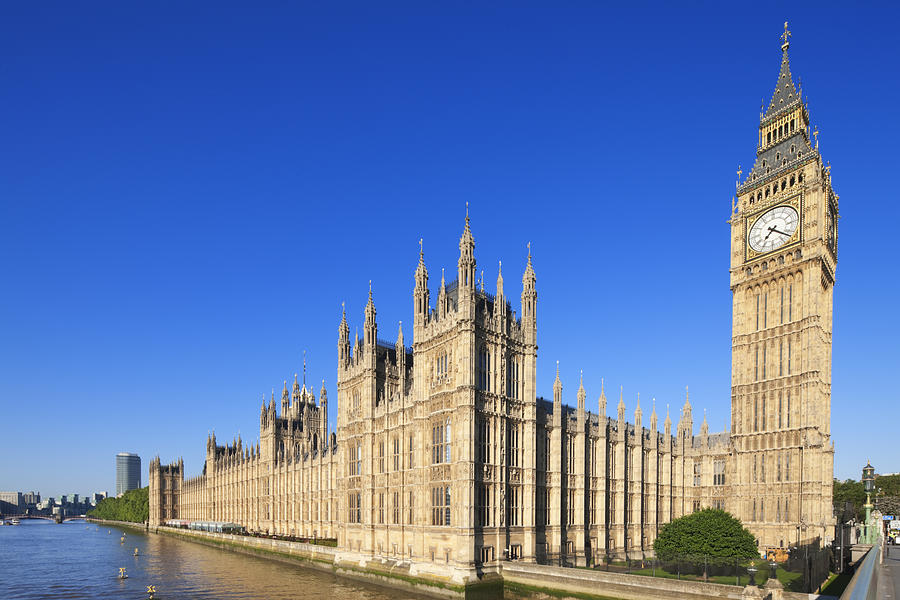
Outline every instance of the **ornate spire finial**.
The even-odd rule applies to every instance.
[[[819,134],[817,126],[815,126],[813,133],[813,135],[815,139],[815,147],[818,152],[819,145],[818,140],[818,136]]]
[[[601,377],[601,395],[605,395],[604,384],[604,379],[605,378]]]
[[[419,242],[420,248],[420,261],[424,260],[423,243],[423,238],[420,238]]]
[[[789,39],[792,35],[788,28],[788,23],[789,22],[785,21],[784,26],[784,32],[780,37],[783,41],[782,48],[781,46],[783,52],[789,48]]]
[[[736,189],[739,188],[740,184],[740,178],[742,174],[742,168],[740,164],[736,173],[737,177],[736,184]]]
[[[373,299],[372,298],[372,281],[370,278],[369,283],[369,300]]]
[[[466,224],[468,228],[469,220],[469,203],[470,202],[466,201]]]
[[[441,277],[441,285],[442,291],[445,286],[445,270],[442,266]]]
[[[583,370],[584,369],[580,370],[580,386],[583,387]]]
[[[480,291],[483,292],[484,292],[484,271],[482,268],[481,272],[480,283]]]
[[[527,244],[528,254],[528,263],[531,264],[531,244],[530,240]]]
[[[556,379],[559,379],[559,360],[557,360],[556,363]]]

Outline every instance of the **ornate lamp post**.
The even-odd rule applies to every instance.
[[[871,544],[875,544],[875,534],[874,527],[870,524],[872,510],[871,495],[874,490],[874,469],[868,460],[866,465],[862,471],[862,480],[866,494],[866,503],[864,506],[866,513],[864,529],[864,543]]]

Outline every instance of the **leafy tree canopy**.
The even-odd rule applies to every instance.
[[[756,540],[737,518],[722,510],[708,508],[676,519],[663,526],[654,545],[657,556],[663,560],[672,560],[685,555],[705,555],[717,558],[755,558],[759,556]]]
[[[135,522],[146,522],[149,517],[148,487],[127,491],[119,498],[104,498],[93,510],[89,511],[88,516],[102,519]]]

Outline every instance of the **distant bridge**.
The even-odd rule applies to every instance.
[[[22,520],[26,519],[39,520],[46,520],[59,523],[71,520],[82,519],[86,518],[86,515],[67,515],[63,516],[59,515],[32,515],[21,514],[19,515],[4,515],[3,519],[7,520],[16,519]]]

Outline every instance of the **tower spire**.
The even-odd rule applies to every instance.
[[[428,273],[424,262],[423,239],[419,238],[419,244],[420,248],[419,259],[415,273],[414,302],[414,329],[423,326],[427,317],[430,301],[430,297],[428,287]]]
[[[585,403],[586,393],[583,384],[583,369],[580,373],[580,377],[579,388],[577,394],[577,409],[579,413],[583,413],[585,409]]]
[[[788,22],[784,23],[784,33],[780,36],[783,42],[781,48],[783,54],[780,71],[774,92],[768,108],[764,116],[764,119],[792,104],[799,101],[799,96],[791,76],[790,65],[788,50],[790,46],[789,40],[791,33],[788,29]]]
[[[460,254],[458,262],[458,284],[460,291],[474,292],[476,288],[476,262],[474,256],[474,239],[470,227],[468,205],[466,201],[466,216],[464,230],[459,242],[459,246]]]
[[[554,392],[554,405],[558,405],[561,404],[561,398],[562,386],[561,381],[559,375],[559,362],[557,359],[556,366],[556,375],[553,388]]]
[[[617,408],[617,417],[619,421],[624,421],[625,409],[626,409],[623,396],[623,386],[620,386],[620,393],[619,402]]]

